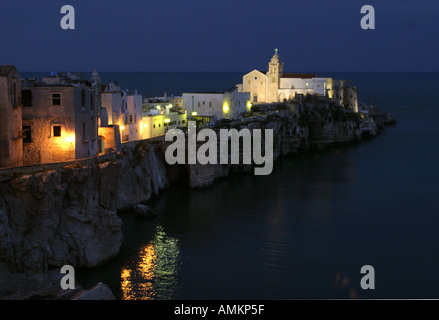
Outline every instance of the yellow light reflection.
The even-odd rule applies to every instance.
[[[121,291],[123,300],[140,300],[163,299],[172,299],[176,284],[176,272],[179,255],[179,250],[177,244],[177,240],[166,235],[161,226],[157,226],[155,237],[145,246],[140,249],[134,260],[129,262],[121,271]]]

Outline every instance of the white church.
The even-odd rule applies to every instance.
[[[329,78],[319,77],[315,74],[307,73],[283,73],[284,64],[281,60],[277,48],[268,65],[268,71],[253,70],[243,76],[243,83],[237,85],[240,92],[249,92],[252,104],[263,103],[271,103],[282,102],[294,99],[297,94],[311,94],[323,96],[327,96],[332,99],[336,104],[352,110],[358,112],[357,94],[355,88],[351,85],[350,81],[340,80],[340,81]]]

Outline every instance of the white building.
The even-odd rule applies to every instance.
[[[327,92],[327,86],[328,78],[322,78],[316,77],[316,74],[310,73],[284,73],[283,68],[284,64],[281,60],[276,50],[274,55],[268,65],[268,72],[262,71],[254,70],[244,75],[242,85],[238,85],[240,91],[250,93],[252,103],[269,103],[282,102],[288,100],[292,100],[296,94],[315,94],[324,96]]]
[[[187,127],[187,117],[186,113],[178,112],[166,114],[161,114],[143,115],[143,139],[147,139],[165,134],[170,130],[176,128],[181,127]]]
[[[123,125],[122,121],[124,112],[122,102],[123,93],[120,87],[115,83],[110,83],[107,85],[101,85],[101,92],[101,126],[104,127],[111,125]]]
[[[283,73],[284,64],[281,60],[276,49],[274,54],[269,63],[267,72],[256,70],[251,71],[243,76],[243,83],[238,85],[239,91],[250,93],[251,103],[273,103],[293,100],[296,94],[309,94],[314,95],[327,96],[332,99],[338,105],[356,112],[358,111],[358,107],[356,89],[349,81],[339,80],[334,80],[331,78],[317,77],[316,74],[308,73]]]
[[[241,116],[244,112],[249,111],[251,107],[250,98],[250,93],[246,92],[239,92],[236,87],[230,91],[227,91],[223,93],[212,92],[198,93],[183,93],[183,109],[190,115],[205,116],[212,117],[212,121],[216,121],[225,118],[236,118]]]
[[[121,132],[122,142],[139,140],[143,139],[143,129],[144,127],[142,121],[142,109],[143,99],[142,95],[137,94],[137,90],[134,95],[127,95],[125,94],[122,98],[122,104],[125,111],[124,116],[124,125],[121,126]]]

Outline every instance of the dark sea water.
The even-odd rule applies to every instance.
[[[366,103],[375,96],[381,109],[392,112],[398,121],[397,125],[386,129],[376,138],[353,145],[317,153],[309,153],[285,157],[276,162],[270,176],[238,175],[218,181],[210,188],[196,191],[177,187],[169,189],[150,204],[160,216],[152,220],[137,220],[130,214],[123,216],[124,241],[119,256],[104,266],[93,270],[77,270],[77,279],[85,288],[101,281],[109,285],[119,299],[265,299],[322,298],[439,298],[439,73],[320,73],[339,79],[351,79],[357,87],[360,100]],[[150,96],[195,91],[220,91],[239,83],[243,73],[101,73],[102,80],[116,80],[125,88]],[[360,270],[363,265],[372,265],[375,269],[375,290],[362,291]]]

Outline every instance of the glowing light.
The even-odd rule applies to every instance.
[[[146,124],[143,125],[146,129],[148,125]]]
[[[250,108],[252,107],[252,105],[250,101],[247,102],[247,107]]]
[[[121,126],[120,129],[123,130],[126,128],[123,126]]]
[[[224,103],[223,108],[223,110],[226,114],[229,110],[229,107],[227,103]]]
[[[155,108],[158,110],[162,109],[161,108],[161,106],[159,105]]]
[[[66,137],[66,142],[71,143],[73,143],[75,140],[75,135],[72,134]]]
[[[169,123],[170,121],[170,119],[165,119],[164,121],[165,123]]]
[[[140,300],[163,299],[169,300],[175,299],[174,292],[176,285],[176,274],[180,260],[178,244],[175,238],[168,237],[161,226],[157,226],[155,237],[145,246],[139,250],[135,259],[129,262],[121,269],[120,278],[120,285],[122,296],[122,300]]]
[[[193,115],[191,116],[196,116],[197,114],[197,112],[195,111],[191,113]]]

